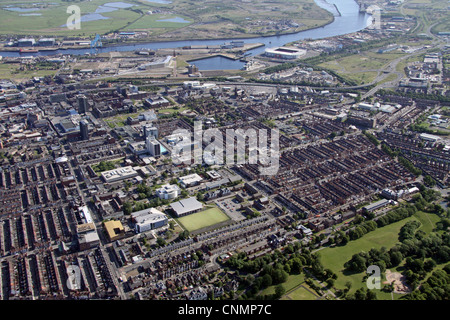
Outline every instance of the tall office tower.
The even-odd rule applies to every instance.
[[[148,153],[154,157],[159,157],[161,154],[161,147],[158,141],[152,136],[148,136],[146,139],[146,148]]]
[[[78,106],[78,112],[79,114],[83,114],[87,112],[88,110],[88,106],[87,97],[84,95],[79,95],[77,96]]]
[[[85,120],[83,120],[79,122],[80,128],[80,132],[81,140],[88,140],[89,138],[88,122]]]

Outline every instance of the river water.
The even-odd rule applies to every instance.
[[[192,45],[220,45],[233,40],[242,40],[246,43],[263,43],[265,47],[261,47],[248,51],[249,55],[254,55],[262,53],[266,47],[273,47],[281,46],[290,42],[306,39],[318,39],[347,34],[362,30],[371,24],[372,20],[371,16],[365,13],[359,12],[359,5],[353,0],[315,0],[316,4],[332,13],[335,17],[333,22],[325,26],[296,33],[274,36],[240,39],[194,40],[158,42],[142,43],[99,48],[97,52],[126,51],[134,51],[140,49],[149,49],[174,48]],[[195,61],[195,64],[202,70],[240,69],[243,65],[242,62],[220,57],[215,57]],[[67,54],[78,55],[90,53],[91,49],[66,49],[68,50],[45,51],[41,51],[37,53],[24,53],[28,56],[43,56],[59,54]],[[12,57],[25,55],[18,52],[0,52],[1,56]]]

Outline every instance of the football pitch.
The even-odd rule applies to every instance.
[[[205,210],[189,215],[182,217],[177,219],[180,224],[187,230],[190,232],[203,228],[214,225],[218,223],[226,221],[230,219],[226,214],[216,207],[212,207]]]

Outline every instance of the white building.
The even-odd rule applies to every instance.
[[[149,135],[146,139],[146,149],[149,154],[154,157],[159,157],[161,154],[161,146],[159,142],[153,136]]]
[[[135,177],[139,174],[130,166],[126,166],[128,167],[124,167],[107,171],[101,173],[101,175],[103,179],[106,183],[111,183],[116,182],[121,180],[130,179]]]
[[[180,193],[181,190],[180,189],[177,185],[166,184],[155,190],[157,196],[161,199],[166,199],[166,200],[170,199],[174,199],[178,197]]]
[[[144,210],[138,211],[131,214],[132,219],[135,224],[135,232],[138,233],[144,232],[155,229],[160,228],[168,224],[168,219],[166,215],[160,211],[154,208],[150,208]]]
[[[421,133],[419,137],[423,140],[429,141],[432,142],[436,142],[442,139],[438,136],[425,133]]]
[[[280,59],[292,60],[297,59],[306,54],[306,50],[296,48],[284,47],[278,47],[274,48],[268,48],[264,51],[266,56]]]

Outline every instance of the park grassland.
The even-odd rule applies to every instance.
[[[226,214],[216,207],[211,207],[207,209],[196,213],[195,213],[176,219],[182,226],[184,228],[190,232],[203,228],[207,227],[212,226],[219,223],[224,222],[230,219]]]
[[[338,275],[335,285],[335,289],[344,289],[347,282],[350,282],[352,286],[350,292],[353,293],[358,289],[366,285],[363,279],[366,273],[346,274],[344,271],[344,265],[355,254],[363,251],[367,252],[373,248],[379,249],[383,247],[389,249],[399,242],[398,238],[398,234],[401,228],[406,222],[415,220],[422,223],[420,230],[429,233],[434,229],[436,222],[440,219],[437,215],[421,212],[417,212],[412,216],[397,222],[377,229],[364,235],[364,236],[356,240],[350,241],[344,246],[330,247],[317,251],[324,268],[329,269]],[[378,299],[397,299],[401,297],[401,294],[393,294],[387,293],[380,290],[375,290],[377,295]],[[382,274],[382,282],[386,280]],[[397,271],[398,267],[392,271]]]

